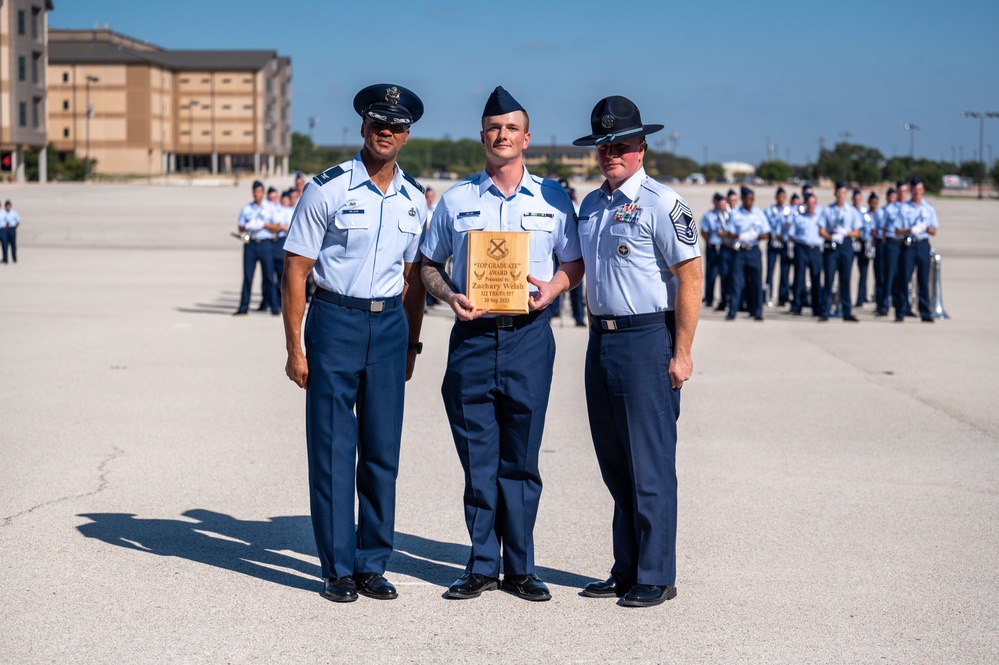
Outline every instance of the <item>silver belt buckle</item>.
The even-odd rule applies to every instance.
[[[381,312],[385,309],[385,305],[384,301],[372,301],[371,304],[370,311],[376,313]]]
[[[605,330],[614,331],[618,330],[617,322],[613,320],[604,320],[603,322]]]
[[[496,324],[497,328],[504,329],[512,329],[514,326],[514,321],[512,316],[499,316],[496,320]]]

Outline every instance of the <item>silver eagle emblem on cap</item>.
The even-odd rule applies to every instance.
[[[385,97],[385,101],[391,104],[397,104],[400,99],[400,92],[396,86],[392,86],[391,88],[386,89]]]
[[[609,129],[613,127],[615,119],[612,115],[608,114],[601,117],[601,124],[605,129]]]

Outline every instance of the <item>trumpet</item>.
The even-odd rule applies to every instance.
[[[230,234],[231,236],[240,240],[245,244],[249,243],[251,238],[249,232],[238,233],[240,232],[231,232]]]

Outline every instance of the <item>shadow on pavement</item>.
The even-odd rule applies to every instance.
[[[113,545],[157,555],[181,558],[251,576],[266,581],[302,590],[318,591],[321,572],[318,564],[303,560],[302,556],[315,559],[315,545],[310,517],[306,516],[277,516],[264,521],[239,520],[225,514],[202,509],[193,509],[182,514],[186,519],[142,519],[128,513],[90,513],[78,515],[92,521],[77,527],[82,535]],[[438,541],[414,535],[396,532],[395,550],[389,562],[387,573],[397,573],[445,587],[462,575],[471,549],[466,545]],[[536,570],[544,581],[559,585],[580,588],[594,579],[563,571],[540,567]]]

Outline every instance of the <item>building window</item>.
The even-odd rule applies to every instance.
[[[35,53],[32,56],[32,82],[36,84],[39,83],[39,74],[41,54]]]
[[[225,78],[221,80],[223,84],[227,84],[231,83],[231,79],[229,78]]]
[[[36,129],[40,128],[41,122],[40,118],[42,114],[41,110],[42,102],[41,98],[36,97],[33,98],[32,113],[32,126]]]
[[[204,130],[200,133],[204,136],[210,136],[211,133],[210,130]]]
[[[247,130],[243,132],[244,136],[252,136],[253,134],[252,130]]]
[[[25,36],[25,12],[22,10],[18,10],[17,14],[18,30],[18,35]]]
[[[253,105],[251,104],[246,104],[243,106],[244,110],[251,110],[253,109]]]
[[[242,80],[244,84],[252,84],[253,80],[252,78],[246,78]]]
[[[69,110],[69,100],[64,100],[62,104],[62,109],[65,111]]]
[[[184,130],[179,133],[183,136],[188,136],[190,135],[190,131]]]
[[[223,131],[223,136],[231,136],[231,131],[227,130]]]
[[[181,78],[179,82],[182,84],[186,84],[189,83],[189,79],[187,78]]]
[[[206,84],[210,83],[210,79],[206,78],[205,78],[201,80],[201,83]]]
[[[31,28],[31,35],[33,39],[38,40],[41,32],[39,28],[41,9],[36,7],[32,7]]]
[[[231,109],[231,105],[227,104],[226,104],[221,108],[224,110],[229,110]]]
[[[19,113],[19,127],[27,127],[27,107],[26,102],[20,102],[18,107]]]
[[[24,56],[18,56],[18,81],[26,81],[26,61]]]
[[[62,75],[62,79],[63,83],[65,83],[69,82],[69,73],[65,71]]]
[[[68,127],[63,129],[63,138],[69,138],[70,134],[70,131]]]

